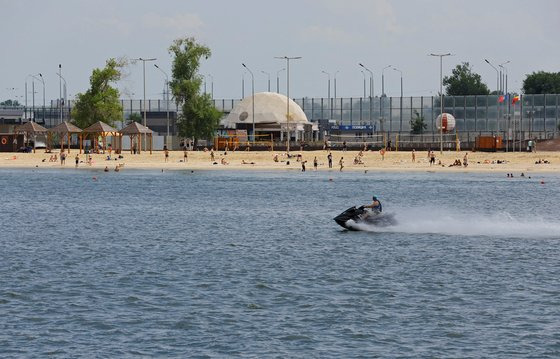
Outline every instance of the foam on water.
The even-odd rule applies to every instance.
[[[451,209],[433,208],[403,208],[395,210],[395,214],[398,224],[390,227],[379,227],[365,223],[351,224],[357,230],[376,232],[390,232],[414,234],[433,234],[501,237],[526,238],[560,238],[560,221],[537,216],[522,216],[504,211],[487,214],[460,211]]]

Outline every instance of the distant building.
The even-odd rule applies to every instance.
[[[234,106],[227,116],[221,122],[221,126],[225,129],[229,129],[246,130],[250,137],[253,133],[253,123],[256,136],[268,137],[283,140],[288,132],[292,141],[312,141],[318,139],[319,132],[317,123],[313,123],[308,120],[306,115],[299,105],[292,100],[281,94],[270,92],[262,92],[254,95],[254,107],[253,104],[253,96],[248,96]],[[287,115],[288,105],[289,100],[289,121]]]

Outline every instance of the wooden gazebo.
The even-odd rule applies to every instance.
[[[131,142],[130,149],[132,154],[133,152],[134,142],[135,138],[138,146],[138,152],[140,155],[142,148],[142,135],[149,137],[149,146],[150,154],[152,154],[153,145],[153,141],[152,134],[153,136],[153,131],[147,127],[139,123],[134,121],[120,131],[123,136],[127,134],[130,138],[130,144]]]
[[[33,151],[35,154],[36,150],[36,138],[37,134],[45,134],[49,131],[46,128],[40,125],[33,121],[29,121],[29,122],[19,126],[15,129],[15,134],[22,133],[28,138],[33,137]]]
[[[66,121],[64,121],[53,128],[48,130],[48,136],[47,140],[49,149],[51,148],[52,134],[56,133],[60,135],[61,152],[64,151],[64,138],[67,138],[68,151],[70,154],[70,138],[72,134],[79,134],[83,131],[76,126]]]
[[[102,148],[104,152],[107,147],[107,137],[112,137],[117,140],[118,145],[118,149],[122,149],[121,139],[122,135],[120,134],[118,130],[107,124],[101,121],[99,121],[83,130],[83,134],[80,141],[80,153],[81,153],[83,141],[89,136],[92,136],[92,148],[96,151],[98,148],[99,136],[102,140]]]

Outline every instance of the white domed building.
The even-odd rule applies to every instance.
[[[281,94],[270,92],[254,93],[254,105],[252,95],[245,98],[234,107],[231,111],[221,122],[223,129],[246,131],[248,136],[252,136],[253,132],[253,122],[257,139],[261,136],[271,139],[284,141],[289,130],[291,141],[300,141],[298,140],[311,141],[316,140],[318,133],[318,125],[309,121],[300,106],[292,100]],[[289,122],[287,116],[288,106],[289,102]]]

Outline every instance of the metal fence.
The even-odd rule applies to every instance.
[[[519,102],[512,106],[511,99],[500,103],[498,95],[464,96],[444,96],[443,111],[452,114],[456,119],[457,132],[495,133],[511,137],[512,131],[533,133],[541,138],[554,136],[558,133],[560,111],[559,107],[560,95],[554,94],[545,95],[522,95]],[[418,116],[423,117],[427,127],[426,133],[437,133],[436,117],[440,114],[440,98],[436,96],[424,97],[324,98],[297,98],[293,100],[301,106],[310,121],[327,120],[339,125],[372,125],[375,132],[411,133],[411,120]],[[24,108],[25,119],[35,118],[43,121],[48,128],[60,123],[61,110],[53,100],[50,107]],[[168,110],[175,114],[181,110],[174,101],[146,100],[146,111],[164,113]],[[143,113],[145,103],[141,100],[121,100],[124,119],[132,113]],[[213,99],[215,107],[226,115],[242,100],[236,99]],[[69,119],[74,101],[69,101],[62,111],[62,119]]]

